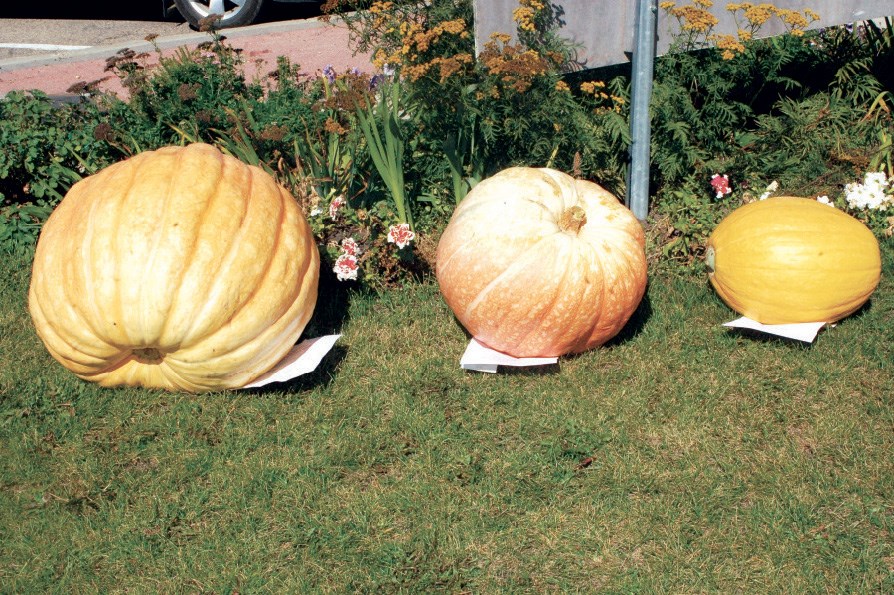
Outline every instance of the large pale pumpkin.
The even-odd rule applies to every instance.
[[[37,332],[51,354],[64,366],[82,378],[107,386],[135,385],[193,392],[241,387],[274,366],[296,342],[315,308],[320,259],[311,231],[293,197],[261,169],[247,165],[203,143],[142,153],[113,165],[75,184],[47,220],[36,248],[28,303]]]
[[[503,171],[479,183],[458,206],[439,242],[436,259],[436,274],[443,297],[459,321],[474,338],[490,348],[518,357],[544,357],[575,353],[603,344],[623,328],[644,296],[647,278],[643,228],[629,210],[604,188],[551,169],[515,167]]]
[[[790,197],[775,197],[743,205],[731,213],[713,231],[707,243],[706,256],[710,282],[724,302],[738,313],[765,324],[837,321],[854,312],[866,302],[879,283],[881,267],[880,251],[876,238],[864,224],[842,211],[811,199]]]

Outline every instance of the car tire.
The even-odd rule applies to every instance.
[[[240,5],[230,0],[224,0],[223,5],[223,12],[218,26],[222,28],[244,26],[253,23],[260,12],[265,0],[243,0]],[[219,10],[211,10],[212,0],[175,0],[176,7],[186,21],[194,28],[198,28],[200,21],[213,13],[221,14]]]

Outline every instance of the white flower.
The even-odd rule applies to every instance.
[[[340,246],[344,253],[352,256],[356,256],[360,254],[360,249],[358,243],[351,237],[347,237],[342,240]]]
[[[314,217],[319,215],[323,212],[322,211],[318,206],[316,206],[310,211],[309,215],[310,217]]]
[[[346,204],[346,200],[343,195],[339,195],[333,198],[329,206],[329,217],[333,219],[337,218],[339,209]]]
[[[358,260],[354,255],[343,253],[336,260],[333,269],[339,281],[350,280],[356,280],[358,271]]]
[[[817,196],[817,198],[816,199],[819,203],[834,207],[835,206],[833,202],[829,199],[829,197],[825,195]]]
[[[886,188],[891,187],[891,181],[881,172],[866,172],[863,183],[849,183],[844,187],[846,201],[851,208],[861,209],[884,210],[894,203],[894,197],[886,193]]]
[[[886,176],[883,172],[866,172],[864,179],[864,185],[875,185],[879,187],[885,187],[889,186],[889,181]]]
[[[773,180],[766,188],[764,193],[760,195],[759,200],[764,200],[770,196],[770,195],[778,190],[779,185],[778,181]]]
[[[403,223],[396,225],[391,225],[388,232],[387,241],[397,245],[398,249],[402,249],[412,241],[415,237],[415,233],[411,231],[407,223]]]

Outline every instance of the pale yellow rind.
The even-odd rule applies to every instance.
[[[775,197],[741,206],[723,220],[712,233],[707,244],[714,252],[714,272],[709,274],[710,282],[724,302],[738,313],[765,324],[776,324],[837,321],[855,312],[867,301],[879,283],[881,271],[881,257],[877,239],[864,224],[842,211],[806,198]]]
[[[264,171],[225,155],[209,145],[197,144],[146,152],[109,167],[73,186],[45,224],[36,250],[28,303],[38,334],[56,360],[80,376],[106,386],[135,385],[196,392],[241,387],[276,364],[295,343],[313,312],[317,294],[319,256],[311,231],[293,198]],[[162,354],[160,361],[148,361],[133,352],[148,347]]]
[[[605,343],[622,329],[641,301],[646,285],[646,265],[643,228],[631,213],[614,196],[596,184],[579,180],[552,169],[511,167],[479,183],[459,205],[439,242],[436,267],[438,282],[446,302],[469,333],[488,347],[519,357],[554,356],[579,352]],[[561,230],[558,223],[563,213],[574,205],[583,208],[587,221],[576,234]]]

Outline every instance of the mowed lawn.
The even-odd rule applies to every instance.
[[[378,295],[351,294],[325,285],[309,334],[340,332],[343,336],[315,373],[263,389],[194,395],[135,389],[103,389],[80,380],[51,359],[34,333],[26,306],[29,262],[5,258],[0,316],[0,593],[524,592],[724,593],[894,593],[894,248],[885,241],[883,281],[868,306],[806,344],[723,328],[734,317],[702,277],[652,276],[645,301],[622,335],[608,345],[543,368],[484,374],[461,371],[458,362],[468,340],[430,281]]]

